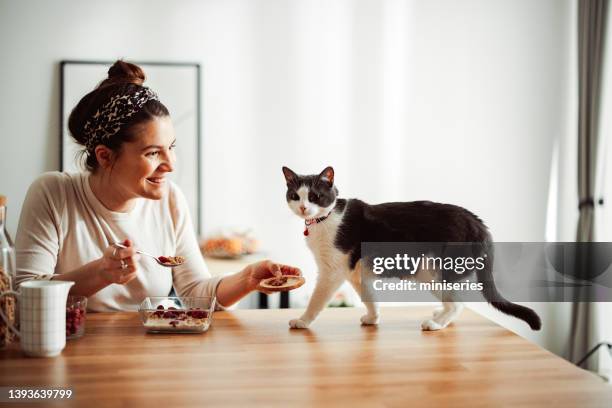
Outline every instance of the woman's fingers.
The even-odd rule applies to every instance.
[[[262,263],[263,269],[261,276],[262,278],[266,278],[272,276],[276,277],[280,277],[282,274],[279,265],[269,260],[267,260]]]
[[[118,260],[130,257],[136,255],[135,249],[134,247],[120,248],[113,245],[109,245],[104,252],[104,256],[113,259]],[[127,239],[126,242],[130,242]]]
[[[131,258],[126,258],[119,261],[118,271],[117,272],[119,276],[118,279],[120,284],[124,284],[134,279],[137,275],[137,269],[136,262],[133,257],[129,257]]]
[[[129,258],[135,255],[136,255],[134,247],[129,247],[127,248],[119,248],[115,251],[113,253],[113,258],[116,259],[122,259]]]
[[[281,273],[279,265],[269,260],[265,260],[252,265],[253,267],[253,272],[252,277],[258,280],[265,279],[271,277],[277,276],[281,276]]]
[[[273,275],[273,276],[278,277],[282,276],[282,274],[281,269],[279,264],[273,263],[270,270]]]
[[[125,284],[136,278],[137,274],[137,272],[136,271],[132,271],[134,272],[124,273],[120,275],[118,283],[121,284]]]
[[[294,267],[287,265],[279,265],[281,271],[283,275],[288,275],[301,276],[302,274],[300,269],[296,267]]]
[[[116,261],[117,268],[123,271],[130,272],[134,272],[136,269],[137,262],[139,258],[138,254],[133,256]]]
[[[111,245],[104,250],[103,263],[102,262],[105,279],[110,283],[125,284],[137,277],[137,263],[140,258],[140,255],[136,254],[135,249],[130,241],[126,239],[121,243],[127,248],[121,248]]]
[[[299,268],[277,263],[270,261],[265,261],[265,265],[267,268],[267,275],[270,276],[279,277],[283,275],[290,275],[301,276],[301,271]]]

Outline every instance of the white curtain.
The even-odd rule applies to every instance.
[[[593,8],[603,2],[579,0],[573,3],[571,25],[572,32],[569,77],[567,97],[565,99],[567,110],[564,126],[565,130],[559,139],[555,162],[557,166],[551,178],[551,189],[556,193],[551,198],[549,209],[549,240],[562,241],[586,240],[599,241],[612,241],[611,214],[607,208],[598,204],[600,198],[607,200],[605,184],[609,171],[606,162],[612,156],[608,152],[611,145],[605,141],[610,132],[609,118],[602,114],[598,120],[598,112],[605,112],[611,101],[610,84],[610,64],[600,59],[604,55],[608,61],[610,52],[600,49],[605,32],[587,34],[610,12]],[[609,321],[610,303],[555,304],[555,312],[559,317],[570,316],[572,322],[568,329],[568,342],[562,353],[567,359],[575,363],[600,341],[609,338],[611,326]],[[604,371],[609,362],[609,354],[602,350],[591,358],[582,366],[597,372],[599,364]],[[578,204],[581,200],[585,217],[580,220],[579,236],[575,237],[580,218]],[[582,167],[581,173],[582,181],[578,184],[577,170],[579,162]],[[603,65],[596,69],[592,67],[602,61]],[[578,128],[582,138],[578,141]],[[601,107],[598,99],[601,90]],[[581,28],[585,33],[579,35]],[[584,183],[588,177],[590,183]],[[609,50],[609,43],[604,47]],[[579,161],[579,151],[582,156]]]

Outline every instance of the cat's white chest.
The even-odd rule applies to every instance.
[[[336,269],[344,265],[348,265],[347,255],[344,254],[337,249],[334,244],[342,218],[342,214],[338,214],[334,212],[327,218],[321,222],[307,226],[308,234],[306,238],[307,245],[314,255],[316,260],[320,267],[332,268]]]

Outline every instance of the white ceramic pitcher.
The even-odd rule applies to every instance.
[[[59,355],[66,345],[66,325],[65,321],[67,297],[70,289],[74,282],[70,281],[42,280],[30,280],[22,283],[19,287],[20,292],[8,291],[0,293],[0,298],[9,295],[14,295],[18,301],[20,327],[19,331],[10,323],[0,307],[0,315],[9,326],[11,330],[19,336],[21,347],[26,355],[38,357],[51,357]]]

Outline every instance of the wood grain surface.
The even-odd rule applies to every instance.
[[[433,311],[430,307],[383,308],[381,325],[377,327],[359,326],[362,309],[326,309],[309,330],[289,330],[288,319],[301,315],[299,310],[242,310],[231,312],[216,312],[212,328],[204,334],[146,334],[136,313],[100,313],[87,315],[86,336],[69,342],[60,357],[47,359],[25,358],[15,345],[0,351],[0,386],[64,386],[74,389],[75,397],[54,406],[107,407],[226,407],[231,406],[422,407],[612,407],[612,387],[590,374],[467,309],[455,324],[440,332],[421,332],[419,322]],[[20,404],[3,404],[12,407],[27,406]]]

